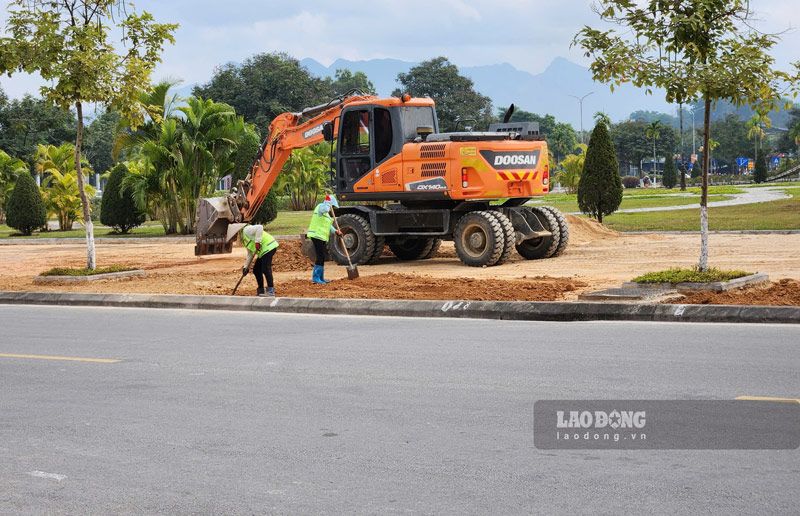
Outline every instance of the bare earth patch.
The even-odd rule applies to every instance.
[[[706,292],[699,292],[688,295],[672,303],[695,304],[747,305],[780,306],[800,306],[800,281],[786,279],[763,286],[729,291],[720,293]]]
[[[498,267],[476,268],[464,266],[457,258],[452,242],[444,242],[437,256],[429,260],[405,262],[396,260],[388,251],[375,266],[359,266],[360,278],[354,281],[347,280],[345,268],[331,263],[326,265],[326,277],[335,281],[328,286],[311,284],[311,264],[301,255],[299,242],[282,241],[274,259],[276,291],[280,296],[418,299],[520,300],[575,300],[580,293],[609,288],[617,288],[624,282],[644,273],[671,267],[692,267],[699,257],[700,235],[623,235],[589,220],[568,216],[571,229],[570,245],[562,256],[553,259],[528,261],[515,254],[510,262]],[[34,276],[53,267],[85,267],[85,247],[82,242],[0,245],[0,290],[228,295],[238,279],[246,254],[238,245],[230,255],[194,257],[192,243],[139,242],[135,243],[97,243],[98,267],[116,264],[147,270],[147,276],[118,282],[97,282],[86,285],[50,286],[33,284]],[[742,269],[769,274],[772,280],[800,280],[800,235],[710,235],[710,264],[721,269]],[[247,277],[236,295],[254,295],[256,286],[253,277]],[[791,304],[800,304],[795,296]]]

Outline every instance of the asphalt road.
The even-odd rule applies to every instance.
[[[551,323],[310,316],[229,312],[15,306],[0,306],[0,515],[225,514],[796,514],[800,501],[800,451],[585,451],[537,450],[532,443],[532,411],[537,399],[730,399],[742,395],[800,398],[800,326],[621,323]],[[113,363],[17,357],[11,354],[121,360]]]

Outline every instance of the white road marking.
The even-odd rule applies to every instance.
[[[39,471],[32,471],[26,473],[29,475],[35,477],[42,478],[53,479],[60,482],[68,477],[62,474],[50,473]]]

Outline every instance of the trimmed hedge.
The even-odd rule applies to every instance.
[[[145,219],[145,213],[137,208],[129,190],[123,191],[121,189],[123,180],[129,172],[125,164],[118,164],[112,171],[103,194],[101,205],[101,223],[111,227],[118,233],[125,234],[135,227],[141,225]]]
[[[28,173],[22,173],[17,178],[13,192],[6,205],[6,224],[10,227],[19,231],[26,236],[31,235],[33,231],[45,225],[47,221],[45,205],[40,191],[33,177]]]

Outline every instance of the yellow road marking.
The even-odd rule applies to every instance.
[[[739,396],[734,399],[738,400],[761,401],[779,402],[796,403],[800,403],[800,399],[782,398],[768,397],[746,396]]]
[[[87,362],[108,363],[116,363],[122,361],[115,359],[89,358],[56,356],[35,355],[21,354],[10,354],[0,353],[0,357],[11,358],[20,358],[39,359],[54,360],[77,361]]]

